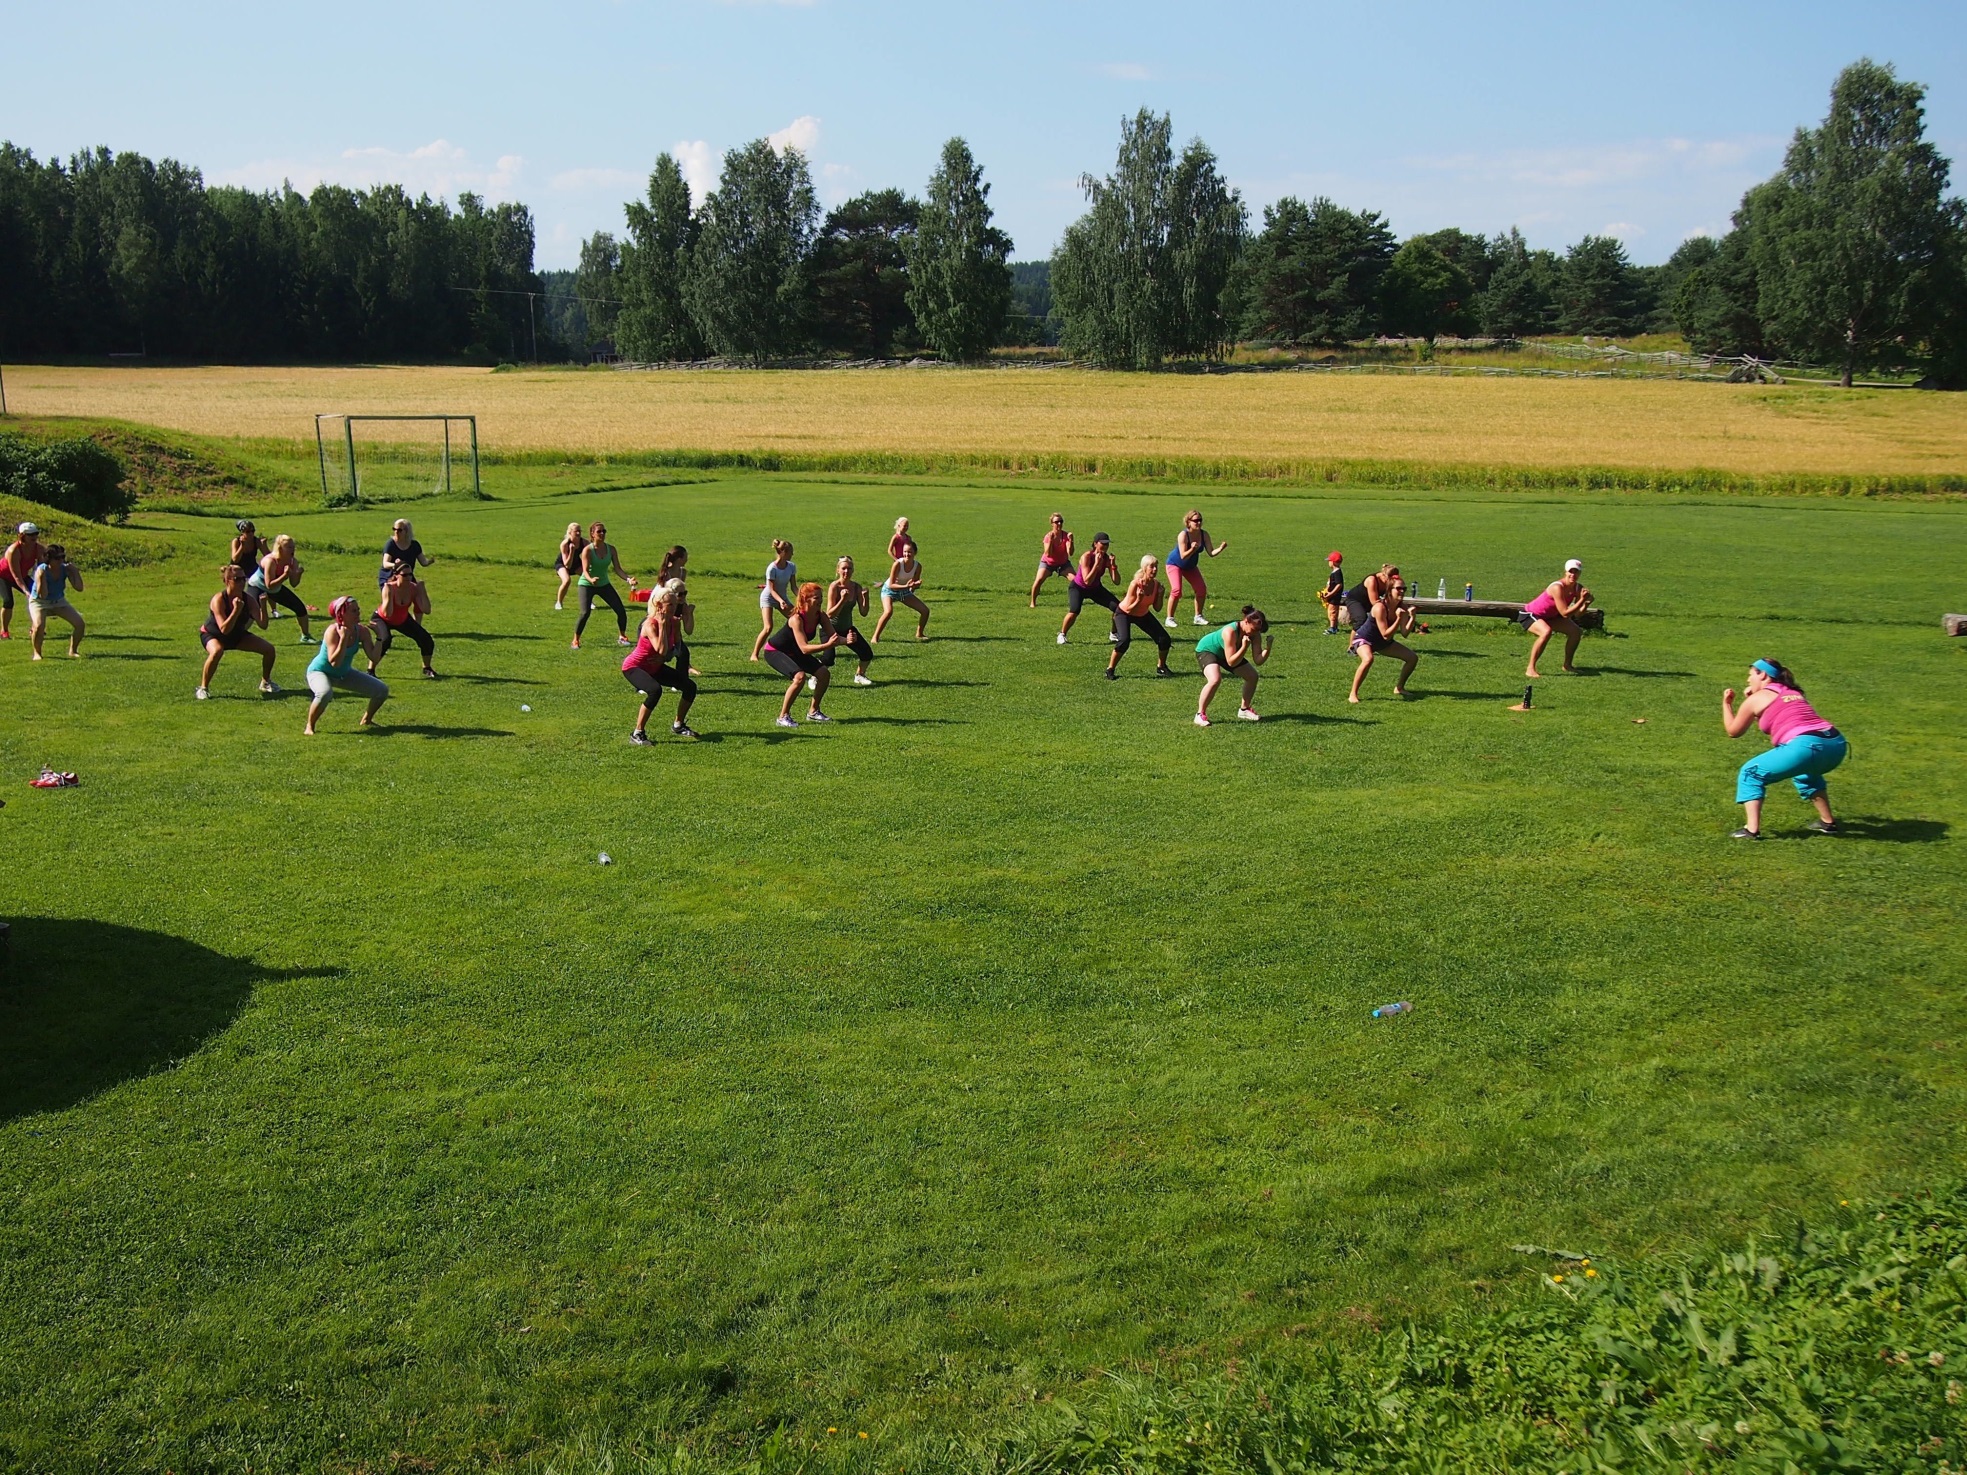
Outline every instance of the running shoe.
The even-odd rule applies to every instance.
[[[1118,635],[1109,632],[1106,638],[1109,644],[1118,644]]]
[[[581,640],[577,637],[570,642],[570,650],[581,650]]]
[[[1197,713],[1193,719],[1194,725],[1201,727],[1208,727],[1212,725],[1210,720],[1205,714]]]
[[[557,602],[553,607],[554,611],[559,612],[563,611],[564,607],[562,603]]]
[[[1056,638],[1056,643],[1061,646],[1065,645],[1069,642],[1065,633],[1059,633]]]
[[[695,740],[699,735],[686,723],[672,723],[671,731],[674,736],[683,739]]]
[[[0,640],[10,640],[12,636],[10,631],[0,631]]]
[[[1177,674],[1170,668],[1166,666],[1160,666],[1155,669],[1154,675],[1158,678],[1168,678],[1173,677]]]
[[[1254,722],[1261,720],[1259,713],[1247,707],[1239,707],[1237,714],[1238,719]]]
[[[797,726],[796,720],[790,717],[783,715],[775,719],[775,725],[784,728],[793,728]]]
[[[1105,669],[1103,673],[1105,678],[1110,681],[1118,680],[1116,668],[1109,667]]]
[[[1805,829],[1812,833],[1823,835],[1833,835],[1841,833],[1835,821],[1825,821],[1818,817],[1806,824]]]
[[[194,698],[201,701],[209,699],[210,694],[208,688],[201,686],[195,689]]]
[[[624,647],[631,646],[635,643],[631,638],[624,634],[618,635],[617,644]]]
[[[646,746],[652,745],[652,741],[643,730],[631,731],[630,740],[633,745]]]
[[[1758,841],[1762,838],[1758,831],[1749,829],[1744,827],[1734,830],[1729,838]]]
[[[422,669],[422,676],[426,679],[439,679],[439,673],[428,667]]]
[[[1208,626],[1211,622],[1200,614],[1192,616],[1192,624],[1196,626]]]
[[[298,643],[303,646],[315,646],[319,643],[318,638],[304,635],[299,638]]]
[[[808,714],[807,722],[812,723],[828,723],[833,720],[827,715],[819,711],[813,711]]]
[[[258,688],[261,693],[269,695],[278,694],[280,689],[277,685],[269,680],[263,679],[259,684]]]
[[[1341,633],[1338,627],[1334,626],[1326,629],[1320,633],[1324,635],[1335,635]]]
[[[874,685],[870,677],[857,673],[853,676],[853,684],[862,687],[870,687]]]
[[[805,689],[810,692],[817,690],[817,680],[815,675],[810,675],[806,678]]]

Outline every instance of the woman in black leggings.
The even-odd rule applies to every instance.
[[[605,603],[614,611],[618,624],[618,644],[625,646],[632,644],[627,635],[627,616],[621,597],[612,584],[611,574],[619,572],[633,589],[638,581],[622,567],[616,548],[607,541],[605,525],[597,521],[590,527],[590,541],[581,553],[581,572],[578,580],[580,611],[571,648],[579,650],[581,636],[590,617],[596,598]]]
[[[629,740],[638,746],[650,743],[645,730],[665,687],[676,689],[679,699],[676,719],[672,724],[673,735],[682,738],[696,738],[686,719],[699,689],[687,672],[687,659],[673,591],[662,587],[653,593],[634,648],[621,667],[625,678],[643,697]]]
[[[428,612],[427,598],[408,565],[398,565],[385,582],[372,627],[378,642],[376,654],[367,667],[372,676],[391,647],[396,634],[406,635],[417,646],[422,658],[423,676],[434,679],[437,675],[431,665],[435,641],[419,620],[419,614]]]
[[[294,542],[290,535],[280,534],[273,539],[270,550],[264,555],[248,580],[248,588],[263,600],[282,606],[299,620],[302,644],[313,644],[309,618],[312,611],[293,589],[305,572],[295,557]]]

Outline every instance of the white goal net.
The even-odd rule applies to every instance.
[[[315,416],[318,454],[324,499],[332,506],[369,502],[392,502],[455,493],[481,496],[476,420],[470,415],[404,415],[329,413]]]

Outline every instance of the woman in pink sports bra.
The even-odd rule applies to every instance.
[[[1047,580],[1054,575],[1070,575],[1074,566],[1074,536],[1065,528],[1062,514],[1055,513],[1050,515],[1050,524],[1041,541],[1041,555],[1035,579],[1030,591],[1030,607],[1035,609],[1040,591]]]
[[[1575,674],[1573,659],[1583,632],[1576,619],[1592,602],[1592,593],[1580,583],[1581,561],[1573,559],[1566,562],[1563,577],[1549,585],[1523,608],[1534,641],[1525,675],[1533,679],[1541,678],[1537,663],[1554,634],[1561,631],[1567,637],[1562,669],[1566,673]]]
[[[1740,706],[1734,706],[1736,694],[1731,687],[1723,691],[1721,702],[1724,730],[1730,738],[1739,737],[1756,725],[1770,738],[1772,748],[1745,763],[1738,773],[1736,801],[1744,806],[1744,826],[1733,832],[1733,838],[1760,840],[1762,800],[1768,784],[1790,778],[1800,796],[1814,806],[1819,817],[1805,828],[1818,834],[1836,834],[1837,827],[1827,795],[1826,775],[1840,765],[1848,753],[1848,742],[1835,726],[1819,715],[1805,697],[1793,673],[1779,662],[1765,657],[1751,664]]]

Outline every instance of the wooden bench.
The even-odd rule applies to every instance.
[[[1457,615],[1502,618],[1514,621],[1520,617],[1525,608],[1524,603],[1505,601],[1425,598],[1408,598],[1404,605],[1420,616],[1444,617]],[[1577,617],[1580,627],[1591,630],[1603,630],[1606,612],[1593,606]],[[1351,619],[1341,610],[1341,622],[1349,624]]]

